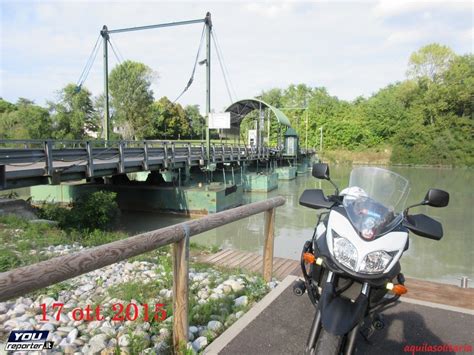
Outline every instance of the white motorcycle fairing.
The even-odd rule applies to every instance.
[[[336,262],[338,262],[334,255],[333,244],[333,231],[353,244],[357,251],[357,261],[355,269],[350,271],[355,272],[359,272],[361,267],[362,262],[367,254],[378,251],[384,251],[393,255],[392,259],[385,269],[380,275],[388,273],[399,260],[405,248],[408,238],[408,233],[400,231],[393,231],[375,239],[370,241],[363,240],[358,234],[348,219],[340,213],[331,209],[327,225],[326,238],[328,249]],[[324,230],[318,226],[317,234],[318,238],[322,235],[318,233]],[[345,268],[350,270],[347,266]]]

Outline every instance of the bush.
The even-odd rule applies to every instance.
[[[120,211],[116,201],[116,193],[105,191],[98,191],[93,193],[81,196],[74,202],[71,209],[52,203],[45,203],[39,209],[39,217],[47,219],[57,221],[61,228],[69,229],[90,230],[92,231],[96,229],[103,230],[111,228],[117,222]]]
[[[116,193],[105,191],[98,191],[91,194],[81,196],[73,205],[73,207],[70,212],[74,219],[73,222],[78,229],[86,229],[91,230],[98,229],[102,230],[111,228],[117,221],[120,211],[116,199]]]
[[[38,216],[43,219],[57,221],[61,227],[67,227],[70,223],[70,210],[58,204],[54,203],[43,203],[38,210]]]

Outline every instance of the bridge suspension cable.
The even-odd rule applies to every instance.
[[[76,87],[76,88],[79,92],[83,84],[87,78],[92,67],[98,52],[99,48],[99,41],[101,36],[99,33],[99,35],[92,50],[84,68],[77,82]]]
[[[223,72],[224,79],[227,79],[226,83],[228,82],[234,98],[238,98],[228,70],[227,67],[218,38],[218,37],[216,32],[214,28],[211,34],[212,34],[213,41],[216,49],[216,51],[221,68]],[[235,102],[231,98],[231,103]],[[226,86],[227,88],[227,83]],[[228,90],[229,92],[229,87]]]
[[[189,88],[192,85],[199,58],[200,53],[203,45],[206,26],[207,25],[204,25],[202,31],[199,45],[195,59],[191,75],[189,80],[182,92],[180,93],[172,103],[176,103],[181,97]]]
[[[112,37],[110,36],[109,35],[108,41],[115,56],[115,57],[120,65],[125,61],[118,48],[116,44],[112,41]]]

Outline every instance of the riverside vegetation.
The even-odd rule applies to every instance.
[[[50,331],[48,340],[53,340],[57,353],[114,354],[171,353],[172,325],[172,263],[169,245],[155,251],[114,264],[0,304],[0,321],[4,326],[0,333],[0,342],[4,342],[11,329],[34,329]],[[107,192],[97,192],[81,198],[69,208],[52,204],[39,206],[39,216],[57,220],[57,225],[47,221],[29,221],[13,216],[0,216],[0,271],[5,271],[58,256],[83,250],[90,247],[126,237],[124,233],[108,231],[119,213],[114,194]],[[191,261],[189,277],[189,319],[190,323],[188,344],[183,344],[183,353],[193,354],[202,350],[272,288],[276,286],[276,280],[267,284],[259,275],[213,268]],[[118,303],[125,305],[132,303],[137,305],[141,315],[144,304],[154,305],[161,302],[166,312],[166,319],[145,321],[142,316],[134,321],[114,321],[112,305]],[[87,307],[100,305],[105,320],[75,321],[71,311],[77,307]],[[64,303],[64,309],[59,320],[55,319],[51,305],[56,302]],[[191,254],[210,251],[191,243]],[[41,304],[46,304],[48,321],[41,321],[42,313]],[[104,207],[99,210],[94,208],[97,201],[104,202]],[[93,210],[95,218],[88,216]]]
[[[323,87],[310,87],[304,84],[291,85],[284,89],[278,88],[263,91],[258,97],[270,104],[281,109],[289,118],[300,137],[300,144],[312,148],[318,148],[320,144],[320,127],[324,132],[324,157],[339,161],[352,160],[371,161],[371,157],[376,156],[376,160],[386,163],[474,166],[473,114],[474,80],[474,57],[472,53],[459,55],[444,45],[433,43],[420,48],[409,57],[406,79],[382,88],[367,98],[359,97],[351,101],[342,100],[332,95]],[[119,133],[113,133],[113,138],[134,139],[202,139],[205,122],[197,105],[183,107],[165,97],[156,100],[150,86],[155,75],[145,64],[126,61],[111,70],[110,84],[112,123],[115,127],[120,127]],[[82,139],[101,134],[101,119],[103,115],[103,95],[94,98],[86,88],[78,88],[72,83],[59,91],[59,99],[43,108],[26,99],[21,99],[15,104],[0,99],[0,139]],[[247,132],[256,116],[251,114],[241,123],[240,142],[247,142]],[[280,126],[273,120],[271,130],[270,145],[278,145]],[[212,130],[213,138],[219,136]]]

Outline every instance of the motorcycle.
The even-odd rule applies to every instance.
[[[443,235],[442,225],[437,221],[423,214],[410,214],[409,209],[418,206],[446,207],[449,202],[449,193],[438,189],[429,189],[423,201],[417,204],[404,208],[409,191],[409,183],[407,179],[391,171],[375,167],[359,167],[352,170],[348,187],[340,192],[336,184],[330,179],[329,166],[323,163],[313,164],[312,174],[315,178],[329,181],[335,188],[335,195],[325,196],[321,189],[309,189],[304,191],[298,203],[308,208],[329,210],[320,214],[312,238],[304,244],[301,259],[303,278],[294,284],[293,290],[298,296],[307,293],[316,310],[306,345],[305,354],[353,354],[356,346],[356,338],[359,333],[368,341],[371,335],[384,327],[382,311],[392,306],[407,290],[399,261],[409,246],[409,232],[434,240],[440,240]]]

